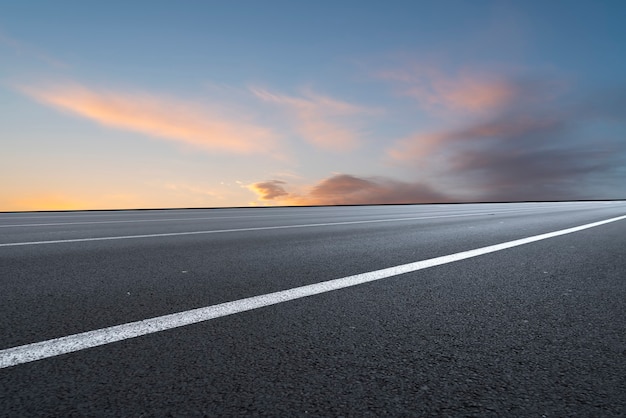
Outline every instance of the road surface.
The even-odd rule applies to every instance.
[[[191,416],[242,415],[381,416],[626,416],[626,202],[564,202],[546,203],[121,211],[0,214],[0,416]]]

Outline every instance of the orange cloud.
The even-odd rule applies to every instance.
[[[396,82],[401,85],[401,93],[416,99],[425,107],[430,110],[443,109],[453,111],[460,111],[474,113],[480,113],[491,110],[510,103],[519,93],[519,86],[502,78],[486,74],[478,74],[465,71],[456,76],[450,76],[435,67],[421,66],[414,68],[410,71],[389,71],[378,74],[382,78]]]
[[[257,194],[261,200],[268,201],[287,196],[289,195],[285,190],[282,185],[287,183],[283,181],[277,180],[269,180],[271,181],[260,182],[252,184],[247,186],[247,188]]]
[[[359,133],[357,129],[349,126],[345,118],[354,115],[374,112],[369,109],[315,94],[311,92],[307,92],[304,98],[293,97],[275,94],[263,89],[252,89],[253,94],[264,101],[278,104],[285,107],[294,114],[297,120],[297,128],[300,134],[313,145],[325,150],[337,152],[344,152],[352,150],[359,146]]]
[[[285,188],[286,182],[274,180],[252,184],[248,188],[257,193],[260,199],[266,203],[289,206],[319,205],[385,204],[394,204],[440,202],[445,202],[451,199],[434,190],[426,184],[417,182],[412,183],[399,181],[382,177],[362,178],[345,174],[338,174],[320,181],[311,187],[304,194],[289,193]]]
[[[196,104],[191,104],[175,100],[161,98],[145,94],[135,94],[95,90],[76,85],[64,85],[54,87],[42,88],[26,87],[21,90],[42,103],[47,104],[94,121],[105,126],[141,133],[150,136],[178,142],[212,151],[246,154],[277,154],[277,141],[273,133],[265,128],[226,118],[216,112]]]

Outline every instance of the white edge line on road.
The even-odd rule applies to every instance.
[[[570,228],[453,254],[354,275],[304,286],[186,311],[76,334],[40,342],[0,350],[0,369],[107,344],[205,321],[297,299],[354,286],[432,267],[483,255],[534,242],[576,232],[625,219],[626,215]]]
[[[147,234],[136,235],[118,236],[83,238],[25,242],[0,243],[0,247],[8,247],[32,245],[54,244],[97,241],[102,241],[134,239],[193,235],[214,234],[218,233],[239,232],[268,230],[317,227],[358,224],[405,221],[433,219],[441,218],[492,215],[499,214],[499,212],[488,211],[477,213],[430,216],[411,217],[405,218],[378,219],[370,220],[307,224],[285,225],[228,229],[180,232]]]

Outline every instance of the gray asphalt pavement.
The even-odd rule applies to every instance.
[[[0,369],[0,416],[301,416],[626,416],[626,219],[607,224],[463,260],[130,339]],[[37,213],[0,213],[0,350],[289,289],[475,249],[626,215],[626,202],[565,202],[547,203],[170,210]]]

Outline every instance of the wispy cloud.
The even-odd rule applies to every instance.
[[[12,49],[16,53],[21,56],[37,60],[55,68],[69,68],[68,64],[53,56],[27,43],[16,39],[0,31],[0,45],[4,45]]]
[[[498,75],[482,72],[466,70],[453,74],[446,73],[437,67],[429,65],[415,65],[408,69],[382,71],[377,75],[381,78],[395,83],[399,94],[411,97],[417,100],[423,108],[433,111],[447,111],[471,113],[482,113],[508,104],[518,95],[520,86]]]
[[[177,142],[211,151],[244,154],[267,154],[279,156],[277,137],[270,129],[223,115],[219,112],[199,104],[142,93],[126,93],[117,91],[94,89],[74,84],[41,87],[23,86],[20,90],[42,103],[96,122],[105,126],[144,134],[148,136]]]
[[[446,202],[450,200],[447,196],[432,189],[429,185],[418,182],[404,182],[384,177],[361,177],[345,174],[338,174],[321,180],[301,193],[287,192],[287,182],[273,180],[251,184],[248,188],[257,194],[262,203],[280,205],[339,205],[362,204],[392,204],[438,202]]]
[[[350,118],[356,115],[373,114],[374,110],[313,93],[309,90],[301,97],[296,97],[277,94],[264,89],[254,88],[250,90],[254,95],[265,102],[274,103],[284,107],[296,118],[297,130],[303,138],[317,147],[328,151],[341,152],[351,151],[359,146],[362,133]]]

